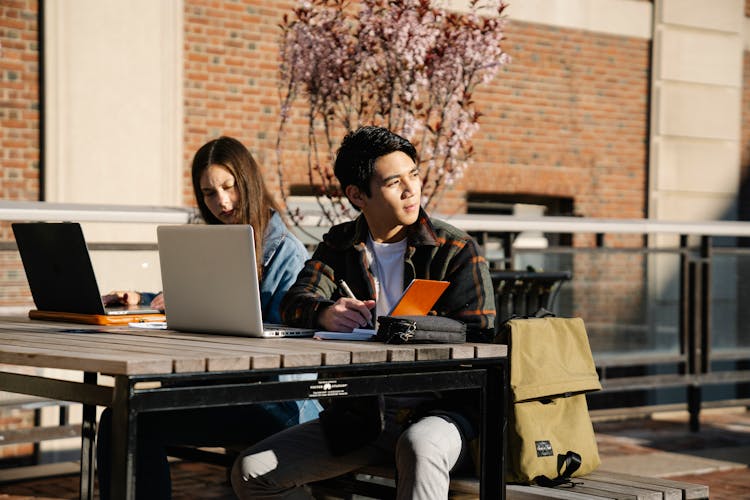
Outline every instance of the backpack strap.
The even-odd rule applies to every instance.
[[[581,457],[577,452],[569,451],[564,455],[558,455],[558,477],[551,479],[545,476],[541,475],[534,478],[534,481],[537,485],[545,487],[554,487],[562,485],[573,486],[575,485],[571,479],[572,475],[579,469],[582,463]]]

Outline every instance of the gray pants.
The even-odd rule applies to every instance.
[[[398,473],[397,496],[399,500],[417,499],[430,500],[447,499],[451,470],[469,455],[464,452],[467,445],[455,424],[437,416],[428,416],[411,425],[399,436],[397,432],[386,430],[376,441],[353,452],[340,456],[333,456],[329,452],[318,420],[287,429],[262,441],[245,451],[235,462],[232,472],[232,486],[240,499],[311,499],[312,497],[303,486],[310,482],[335,477],[371,464],[392,463],[394,454]]]

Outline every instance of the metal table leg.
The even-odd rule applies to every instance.
[[[505,500],[505,435],[506,413],[505,409],[506,387],[506,369],[502,366],[486,369],[487,379],[481,391],[481,403],[482,417],[481,444],[480,499],[494,499]]]
[[[81,436],[81,449],[80,462],[81,466],[80,483],[80,500],[92,500],[94,496],[94,478],[95,474],[94,459],[94,450],[96,434],[96,405],[83,404],[83,410]],[[84,372],[84,383],[96,385],[97,381],[97,373]]]
[[[131,410],[130,399],[131,389],[129,379],[123,375],[115,378],[114,398],[112,406],[112,428],[119,431],[112,434],[112,470],[111,499],[117,499],[134,500],[136,487],[135,468],[137,425],[137,411]]]

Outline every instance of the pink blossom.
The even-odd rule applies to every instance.
[[[412,141],[420,153],[419,162],[423,178],[424,204],[428,208],[439,199],[438,194],[461,178],[471,162],[471,138],[479,128],[478,115],[471,97],[475,87],[490,82],[511,58],[501,49],[505,19],[502,14],[506,6],[502,0],[484,1],[470,0],[470,13],[463,15],[434,6],[432,0],[361,0],[356,9],[346,0],[303,0],[281,25],[280,54],[280,93],[282,101],[277,149],[279,178],[283,184],[282,154],[292,103],[299,101],[305,104],[308,123],[308,176],[311,184],[322,187],[319,204],[331,221],[348,215],[330,166],[338,144],[331,136],[333,129],[351,130],[363,124],[374,124],[387,127]]]

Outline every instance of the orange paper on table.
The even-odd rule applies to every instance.
[[[403,293],[399,301],[393,308],[389,314],[390,316],[407,315],[426,315],[431,309],[451,282],[444,281],[421,279],[414,279]]]

